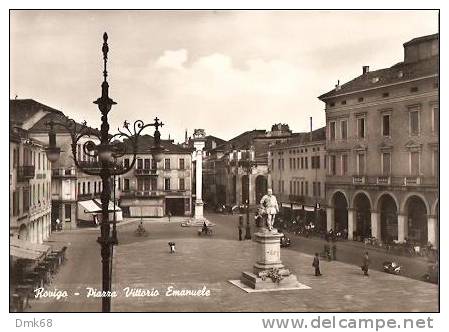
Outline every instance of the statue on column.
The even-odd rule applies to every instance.
[[[263,196],[260,202],[260,204],[264,211],[264,214],[266,214],[266,225],[269,231],[273,231],[273,226],[275,219],[276,214],[279,212],[279,206],[276,198],[272,193],[272,189],[268,189],[268,190],[267,194]]]

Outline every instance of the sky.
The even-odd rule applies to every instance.
[[[314,130],[325,125],[324,103],[316,98],[333,88],[339,79],[342,84],[360,75],[365,64],[372,70],[388,67],[403,60],[403,43],[413,38],[438,32],[438,11],[309,11],[286,11],[10,11],[10,98],[30,98],[57,109],[78,121],[86,120],[91,127],[100,127],[100,114],[93,102],[101,95],[102,69],[102,36],[105,31],[109,34],[109,60],[108,64],[110,95],[117,103],[110,112],[111,134],[126,120],[152,122],[157,115],[165,124],[161,131],[162,137],[183,141],[186,128],[190,137],[195,128],[204,128],[208,134],[228,140],[247,130],[260,129],[269,130],[274,123],[287,123],[294,132],[309,131],[309,117],[313,117]]]

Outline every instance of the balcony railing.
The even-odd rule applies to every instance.
[[[35,177],[35,166],[33,165],[25,165],[23,166],[19,166],[17,170],[17,177],[18,181],[27,181]]]
[[[377,184],[380,185],[390,185],[391,181],[391,177],[389,176],[378,176],[377,179]]]
[[[155,169],[135,169],[134,173],[135,173],[136,176],[157,176],[157,170]]]
[[[358,176],[353,176],[353,184],[358,185],[367,183],[366,182],[366,178],[365,176],[357,175]]]
[[[75,168],[69,168],[65,169],[63,168],[60,168],[56,169],[52,169],[52,177],[55,178],[59,178],[63,177],[65,178],[72,177],[76,177],[76,173]]]
[[[405,177],[404,178],[404,185],[407,186],[413,186],[420,185],[421,183],[421,178],[418,176],[407,176]]]

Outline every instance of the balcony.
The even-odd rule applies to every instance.
[[[157,176],[157,170],[155,169],[135,169],[134,172],[135,176]]]
[[[25,165],[23,166],[19,166],[17,170],[17,180],[20,182],[27,181],[35,177],[35,169],[34,165]]]
[[[404,178],[404,186],[416,186],[421,184],[421,177],[417,176],[407,176],[405,177]]]
[[[76,177],[76,173],[75,168],[69,168],[65,169],[63,168],[60,168],[56,169],[52,169],[52,178],[74,178]]]
[[[353,179],[353,184],[356,185],[362,185],[366,183],[366,177],[361,175],[356,175],[358,176],[353,176],[352,181]]]
[[[378,176],[377,179],[376,183],[379,185],[390,185],[391,183],[391,177],[389,176]]]

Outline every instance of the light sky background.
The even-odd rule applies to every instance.
[[[191,136],[194,128],[204,128],[207,134],[229,139],[247,130],[258,129],[269,130],[274,123],[288,123],[295,132],[309,130],[309,116],[313,117],[314,129],[325,125],[324,104],[316,98],[333,88],[338,79],[343,83],[361,74],[363,65],[370,65],[370,71],[387,67],[403,60],[403,43],[413,38],[438,32],[438,11],[422,11],[12,11],[10,18],[10,98],[31,98],[62,111],[67,115],[79,121],[86,120],[93,128],[100,125],[99,111],[92,102],[100,96],[102,76],[102,33],[107,30],[110,46],[108,69],[109,73],[110,95],[118,104],[111,109],[110,120],[112,133],[124,120],[133,121],[139,118],[149,123],[156,115],[166,124],[162,129],[162,137],[183,141],[185,128]]]

